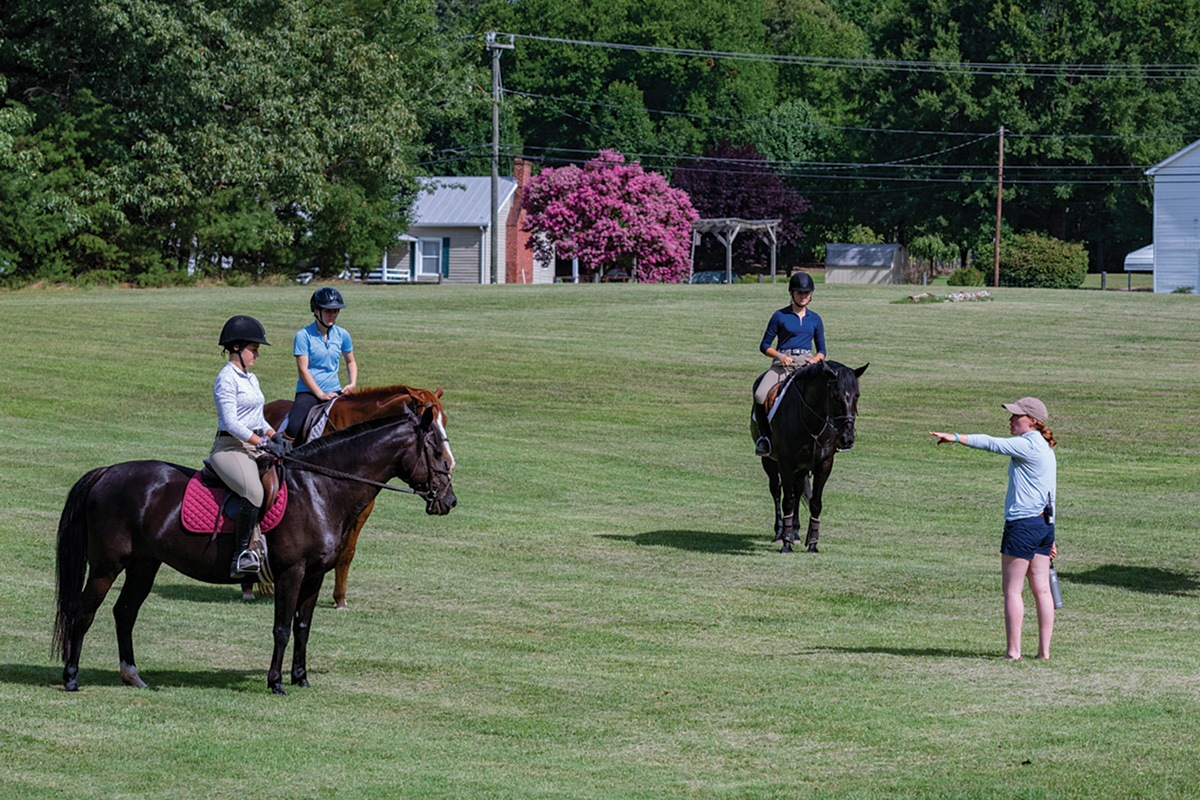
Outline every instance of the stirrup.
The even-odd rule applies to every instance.
[[[762,436],[755,442],[755,455],[761,457],[770,457],[772,450],[771,440],[767,436]]]
[[[231,569],[231,577],[236,577],[246,574],[257,574],[260,570],[260,561],[257,553],[247,549],[241,552],[235,560]]]

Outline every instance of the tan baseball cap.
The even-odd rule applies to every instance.
[[[1047,422],[1048,414],[1045,404],[1039,399],[1032,397],[1024,397],[1014,403],[1001,405],[1012,414],[1028,416],[1044,424]]]

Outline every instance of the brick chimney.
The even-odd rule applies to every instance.
[[[532,175],[532,162],[521,158],[515,158],[513,176],[518,184],[506,223],[506,283],[533,283],[533,252],[524,246],[530,237],[530,233],[520,230],[526,216],[522,207],[524,195],[524,187],[529,181]]]

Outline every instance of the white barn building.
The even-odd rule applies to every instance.
[[[908,263],[907,250],[901,244],[842,244],[826,243],[825,283],[872,284],[903,284]]]
[[[1200,293],[1200,139],[1145,172],[1153,180],[1153,243],[1127,255],[1125,261],[1125,271],[1145,271],[1148,263],[1153,272],[1153,291],[1167,293],[1187,286]]]

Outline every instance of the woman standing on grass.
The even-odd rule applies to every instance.
[[[1037,659],[1048,659],[1055,614],[1049,579],[1051,561],[1056,554],[1054,539],[1054,512],[1056,496],[1056,458],[1052,448],[1058,443],[1045,425],[1048,417],[1046,406],[1038,398],[1027,397],[1002,406],[1012,414],[1009,421],[1012,438],[999,438],[981,434],[930,432],[940,443],[957,444],[1010,456],[1009,479],[1005,505],[1005,522],[1002,540],[1002,579],[1007,647],[1005,660],[1021,659],[1021,637],[1024,612],[1023,584],[1027,580],[1035,601],[1038,621],[1039,641]]]

